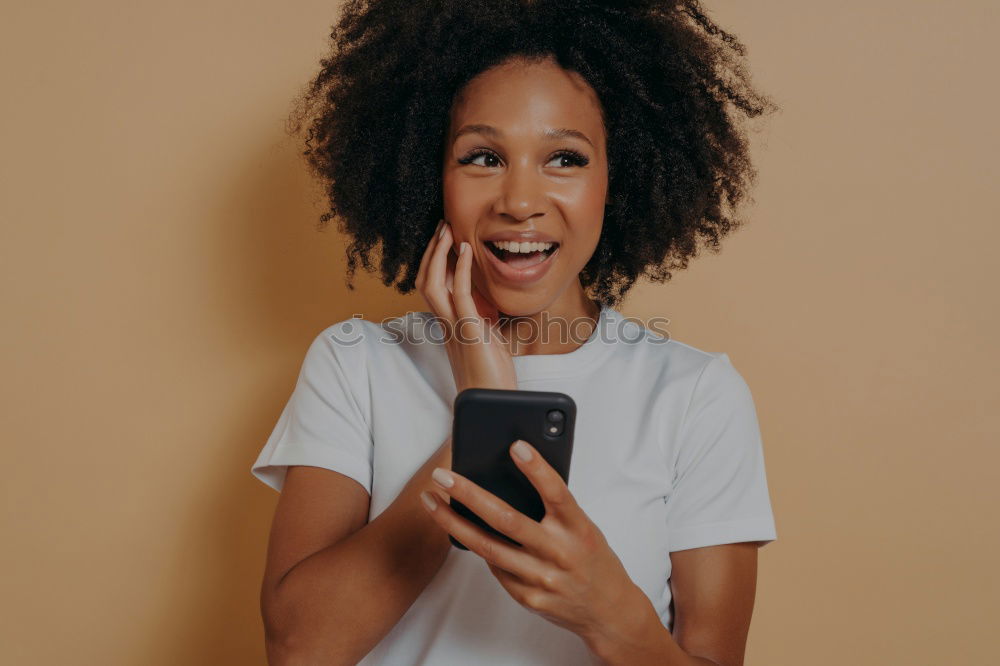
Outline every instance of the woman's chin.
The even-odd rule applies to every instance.
[[[529,291],[513,290],[491,283],[484,289],[473,289],[474,293],[478,291],[477,306],[481,311],[486,307],[495,308],[498,317],[518,317],[534,315],[547,308],[551,302],[552,296],[545,291],[537,288]]]
[[[515,317],[528,316],[536,314],[545,308],[545,299],[537,297],[535,298],[506,298],[496,299],[495,303],[499,315],[505,317]]]

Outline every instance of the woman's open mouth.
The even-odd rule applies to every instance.
[[[560,245],[556,243],[543,242],[533,243],[515,243],[504,241],[484,241],[491,258],[491,263],[502,278],[512,281],[519,282],[530,282],[541,278],[547,271],[549,266],[553,263],[552,258],[558,251]]]

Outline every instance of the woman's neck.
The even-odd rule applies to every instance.
[[[539,312],[528,315],[512,316],[502,312],[498,326],[501,333],[508,342],[508,348],[512,356],[519,356],[569,353],[580,347],[593,333],[599,321],[601,304],[586,296],[582,289],[566,295]]]

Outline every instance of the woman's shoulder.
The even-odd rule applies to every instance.
[[[711,350],[673,337],[663,329],[632,317],[636,328],[618,326],[620,331],[631,331],[630,335],[619,335],[616,346],[626,357],[618,357],[642,368],[644,372],[653,374],[659,384],[685,387],[685,392],[692,396],[727,396],[732,399],[746,400],[750,393],[748,383],[727,352]]]
[[[728,353],[710,351],[673,337],[666,326],[670,319],[658,317],[644,319],[640,317],[626,316],[614,310],[610,310],[610,329],[606,334],[611,335],[616,347],[621,351],[639,358],[642,363],[647,363],[653,366],[669,366],[675,375],[680,369],[689,369],[696,372],[702,370],[711,362],[717,359],[729,363]]]

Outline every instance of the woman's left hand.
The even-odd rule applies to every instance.
[[[450,470],[435,469],[434,476],[440,490],[457,500],[499,532],[522,544],[520,548],[494,536],[459,515],[447,504],[440,503],[430,512],[439,525],[470,550],[483,558],[498,581],[518,603],[546,619],[579,635],[586,641],[599,636],[619,622],[637,588],[602,533],[579,506],[562,478],[531,445],[526,445],[531,459],[523,462],[514,452],[516,445],[509,450],[516,464],[537,490],[544,504],[545,514],[540,522],[533,520],[472,481]],[[439,481],[448,474],[455,482],[450,488]]]

